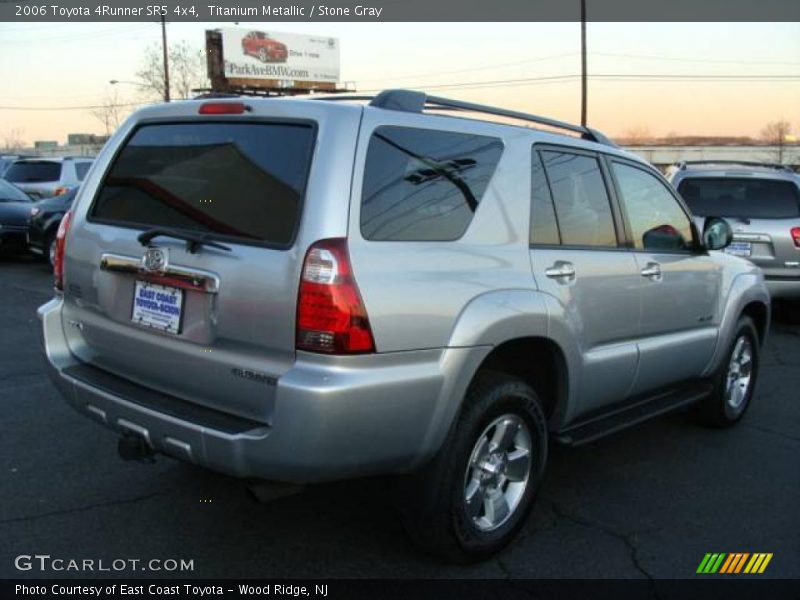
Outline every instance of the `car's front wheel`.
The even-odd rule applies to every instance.
[[[421,472],[404,482],[401,508],[404,524],[412,539],[424,548],[452,562],[469,562],[490,557],[508,544],[521,528],[537,493],[547,460],[547,428],[537,395],[531,387],[519,379],[496,373],[481,373],[468,392],[461,415],[436,459]]]
[[[724,361],[714,377],[712,393],[694,406],[691,414],[701,423],[718,427],[728,427],[737,423],[742,417],[751,403],[754,394],[759,368],[760,355],[759,334],[751,317],[743,316],[738,321],[735,332]]]

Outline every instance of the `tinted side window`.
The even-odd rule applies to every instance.
[[[627,215],[635,248],[658,251],[681,250],[690,250],[692,245],[691,222],[676,200],[661,181],[651,174],[642,169],[615,162],[613,168],[620,190],[622,204]]]
[[[75,164],[76,176],[79,181],[83,181],[88,171],[91,164],[90,162],[77,162]]]
[[[557,245],[561,243],[553,202],[539,153],[534,150],[532,158],[532,188],[531,192],[532,200],[530,234],[530,243],[541,245]]]
[[[360,222],[362,234],[368,240],[417,241],[448,241],[458,239],[466,230],[494,172],[503,150],[502,142],[495,138],[466,134],[390,126],[375,129],[369,144],[365,165]]]
[[[608,195],[598,160],[589,156],[553,151],[545,151],[541,153],[555,206],[557,220],[561,235],[561,242],[566,245],[609,247],[617,247],[617,238]]]

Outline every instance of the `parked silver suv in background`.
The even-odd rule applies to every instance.
[[[17,160],[11,164],[3,174],[3,178],[13,183],[34,199],[41,199],[60,195],[78,187],[85,177],[94,159],[93,157],[66,157],[62,158],[28,158]]]
[[[705,218],[712,215],[727,218],[733,229],[733,241],[724,251],[747,258],[762,268],[768,288],[773,298],[788,298],[800,301],[800,178],[785,166],[760,163],[713,161],[681,162],[668,170],[667,177],[682,196],[698,220],[698,227],[702,227]]]
[[[701,421],[722,427],[737,423],[751,402],[771,310],[761,271],[748,261],[720,252],[732,235],[724,219],[708,219],[701,234],[680,198],[655,169],[593,130],[540,117],[402,91],[387,91],[371,99],[212,98],[148,107],[134,114],[106,146],[60,226],[56,252],[56,297],[39,309],[51,378],[77,411],[120,433],[119,451],[127,459],[162,453],[237,476],[296,482],[312,482],[382,474],[399,474],[397,491],[405,526],[419,544],[454,561],[486,558],[510,542],[532,506],[547,462],[549,439],[577,445],[670,410],[688,406]],[[455,116],[457,110],[472,116],[522,120],[526,127]],[[562,135],[530,128],[542,124],[578,135]]]

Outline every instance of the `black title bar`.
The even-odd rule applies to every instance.
[[[330,0],[323,2],[296,0],[218,0],[214,2],[185,0],[171,1],[120,0],[101,2],[90,0],[0,0],[0,22],[131,22],[164,19],[178,22],[239,21],[301,22],[306,21],[337,22],[567,22],[580,20],[580,0],[573,0],[353,0]],[[800,21],[800,0],[586,0],[588,22],[771,22]]]

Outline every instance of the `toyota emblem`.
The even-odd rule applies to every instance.
[[[158,247],[151,247],[146,250],[142,260],[142,266],[143,270],[149,273],[164,273],[167,267],[168,261],[168,255],[166,250]]]

